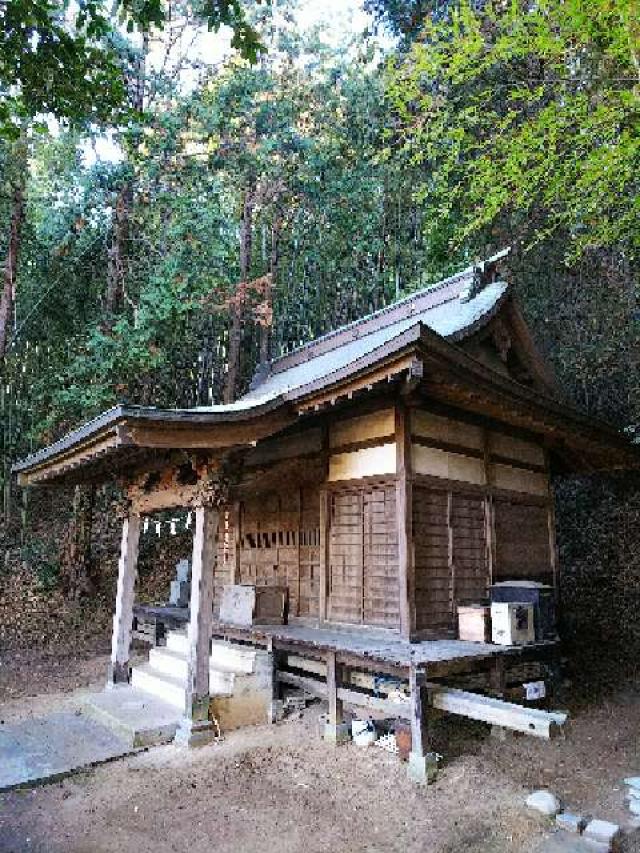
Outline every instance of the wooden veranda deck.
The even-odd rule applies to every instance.
[[[216,622],[213,627],[213,636],[272,648],[322,659],[329,653],[335,654],[337,662],[343,665],[396,675],[407,675],[412,667],[426,671],[430,677],[442,677],[452,674],[486,670],[498,659],[525,660],[551,658],[558,648],[556,640],[516,647],[503,646],[450,639],[437,639],[410,643],[395,636],[295,624],[281,625],[256,625],[249,627],[232,626]]]

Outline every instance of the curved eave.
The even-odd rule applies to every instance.
[[[250,445],[278,432],[295,422],[301,416],[405,374],[411,375],[428,396],[495,420],[500,420],[544,438],[544,444],[564,455],[572,471],[640,467],[640,449],[609,425],[592,419],[544,394],[497,373],[427,327],[418,323],[355,361],[313,381],[265,401],[250,401],[207,409],[173,410],[125,406],[115,407],[13,466],[21,484],[73,482],[81,469],[83,479],[95,482],[112,478],[119,471],[129,471],[171,451],[219,451]]]
[[[222,450],[251,444],[295,421],[297,413],[280,400],[272,400],[247,409],[217,410],[166,410],[148,407],[116,406],[67,434],[56,442],[16,463],[13,467],[20,485],[72,482],[78,469],[83,468],[83,480],[104,480],[172,450]]]

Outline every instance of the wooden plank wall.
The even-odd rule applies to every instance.
[[[513,502],[507,499],[494,499],[495,549],[496,547],[494,581],[526,578],[549,584],[554,584],[552,552],[548,526],[549,522],[549,510],[547,506]]]
[[[234,583],[236,567],[236,528],[233,508],[229,507],[220,512],[214,580],[214,613],[217,617],[221,600],[223,586]]]
[[[490,583],[500,580],[525,578],[553,584],[553,534],[549,534],[552,514],[545,450],[531,441],[423,410],[413,410],[411,414],[412,457],[414,479],[412,517],[415,572],[416,630],[455,628],[456,610],[459,605],[481,601],[487,596]]]
[[[227,512],[227,532],[221,526],[218,545],[218,565],[216,572],[214,607],[218,606],[223,585],[235,582],[258,585],[285,585],[289,591],[289,613],[293,616],[316,616],[318,611],[320,538],[319,527],[319,486],[296,487],[294,483],[292,488],[250,493],[242,497],[237,506],[237,524],[233,525],[233,511]]]
[[[449,493],[445,490],[437,490],[414,484],[413,491],[413,541],[415,569],[415,596],[416,630],[430,629],[451,629],[452,613],[449,525]]]

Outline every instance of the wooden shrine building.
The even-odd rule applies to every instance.
[[[168,507],[191,506],[195,516],[184,713],[178,737],[190,743],[207,738],[211,636],[266,648],[273,666],[273,697],[282,684],[298,685],[329,698],[331,725],[340,726],[342,701],[373,708],[385,706],[365,674],[396,676],[410,687],[405,705],[399,697],[387,707],[411,720],[413,773],[430,775],[427,704],[460,714],[451,679],[464,673],[487,673],[488,687],[481,695],[504,696],[504,665],[527,658],[543,661],[553,642],[519,649],[456,640],[457,608],[486,599],[490,585],[501,580],[534,580],[558,587],[551,473],[588,472],[638,466],[639,452],[621,433],[568,407],[541,359],[507,283],[500,278],[500,255],[273,360],[255,379],[250,392],[234,403],[179,411],[118,405],[14,466],[22,486],[38,486],[118,480],[126,497],[112,647],[111,682],[127,682],[140,517]],[[287,600],[287,623],[238,626],[219,621],[223,590],[233,585],[285,588]],[[548,728],[555,720],[528,716],[523,729]],[[488,700],[475,717],[495,721],[496,707]]]

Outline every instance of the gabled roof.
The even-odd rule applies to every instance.
[[[295,423],[301,414],[379,383],[412,372],[416,364],[424,368],[423,388],[429,395],[495,418],[510,417],[513,425],[548,436],[557,444],[575,442],[584,450],[583,460],[592,457],[594,467],[618,467],[638,463],[640,455],[619,432],[561,404],[544,380],[537,391],[493,370],[464,351],[465,342],[484,330],[497,316],[509,318],[520,340],[530,344],[526,328],[511,298],[509,285],[497,279],[496,265],[504,253],[315,340],[271,362],[265,372],[257,374],[250,391],[234,403],[189,409],[164,410],[153,407],[117,406],[71,432],[58,441],[14,465],[22,484],[107,479],[119,471],[126,472],[157,454],[178,450],[220,450],[254,443]]]
[[[263,402],[327,377],[394,339],[411,328],[422,324],[451,342],[459,342],[474,333],[496,315],[507,296],[509,289],[508,283],[498,281],[489,283],[474,292],[474,268],[470,267],[462,272],[433,286],[417,292],[394,304],[327,334],[271,362],[268,372],[254,380],[253,389],[238,402]]]

